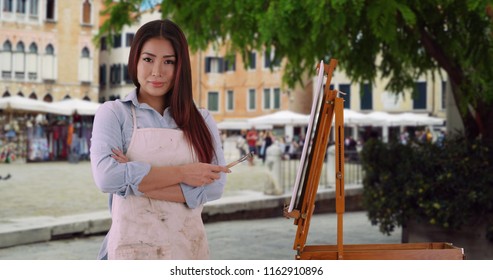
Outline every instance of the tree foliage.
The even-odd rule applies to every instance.
[[[493,55],[492,40],[493,12],[491,0],[270,0],[247,0],[243,1],[225,0],[163,0],[161,4],[162,16],[171,18],[180,25],[187,34],[192,50],[205,49],[208,44],[220,41],[227,42],[231,52],[240,52],[246,60],[249,51],[266,47],[274,47],[276,59],[284,58],[286,62],[284,81],[291,86],[302,81],[303,74],[313,70],[315,63],[321,59],[337,58],[339,67],[355,82],[373,82],[384,77],[388,82],[386,87],[390,92],[401,93],[406,89],[413,89],[416,82],[422,74],[444,70],[452,87],[452,92],[462,117],[467,138],[473,139],[479,136],[493,141]],[[117,31],[133,17],[138,16],[143,0],[122,0],[116,3],[105,0],[110,6],[105,13],[110,15],[111,21],[103,26],[99,35]]]

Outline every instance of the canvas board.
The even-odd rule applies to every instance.
[[[315,85],[314,94],[310,116],[308,124],[307,131],[300,160],[300,164],[297,172],[295,182],[293,188],[292,195],[289,207],[287,212],[292,212],[299,197],[300,197],[299,193],[303,188],[307,178],[306,177],[308,173],[310,160],[310,154],[315,141],[316,129],[319,113],[322,103],[323,95],[324,69],[324,64],[322,60],[319,65],[317,80]]]

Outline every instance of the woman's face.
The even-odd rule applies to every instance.
[[[161,38],[153,38],[145,42],[142,48],[137,66],[137,76],[140,87],[140,94],[146,97],[158,97],[163,96],[173,87],[174,81],[174,75],[176,56],[172,44],[168,40]]]

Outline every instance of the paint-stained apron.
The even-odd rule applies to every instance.
[[[183,203],[178,203],[151,199],[143,196],[130,195],[125,198],[113,194],[112,211],[112,223],[108,238],[108,259],[209,259],[209,250],[205,230],[201,216],[202,206],[193,209],[189,208]],[[126,155],[130,161],[140,161],[147,162],[154,166],[165,166],[185,164],[193,162],[195,157],[181,130],[158,128],[137,128],[135,109],[132,104],[133,123],[134,127],[132,138]]]

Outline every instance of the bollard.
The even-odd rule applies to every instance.
[[[269,170],[269,181],[265,184],[264,194],[271,195],[282,195],[283,191],[279,184],[281,177],[281,163],[282,151],[276,141],[275,143],[269,146],[265,151],[266,155],[266,163]]]

